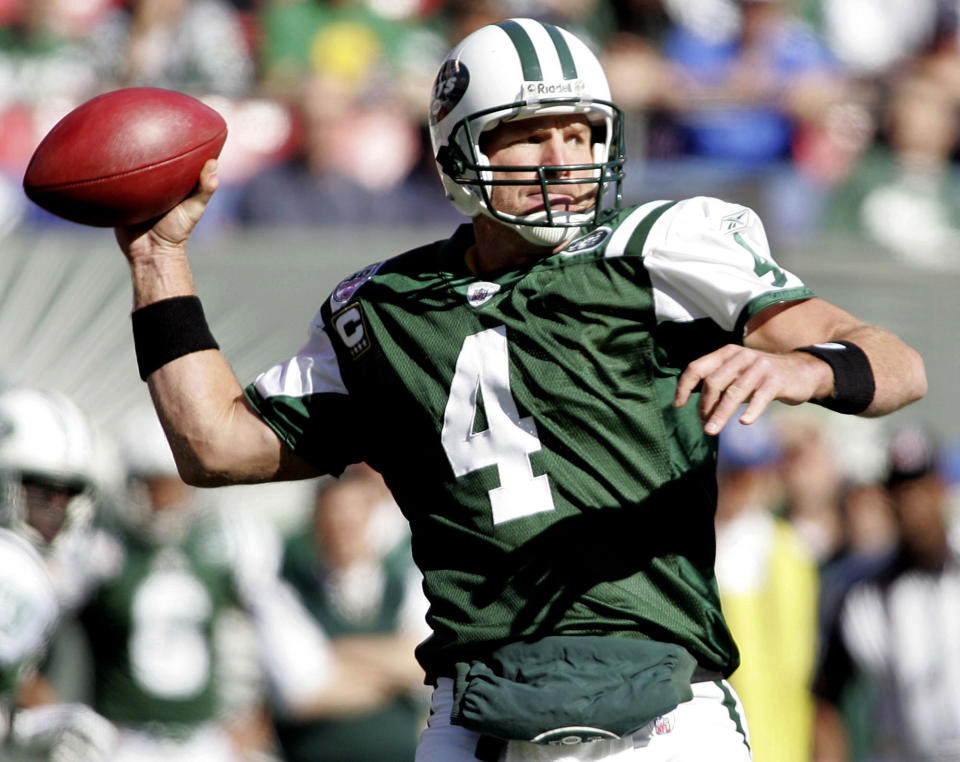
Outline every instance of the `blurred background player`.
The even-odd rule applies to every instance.
[[[317,492],[313,520],[287,542],[281,574],[293,585],[330,639],[340,669],[353,671],[350,682],[330,700],[305,700],[277,719],[276,730],[285,760],[292,762],[412,762],[427,710],[423,671],[414,658],[414,647],[429,634],[424,617],[427,605],[421,589],[421,576],[413,566],[405,524],[399,539],[392,527],[401,514],[379,474],[363,464],[349,467],[340,478],[323,481]]]
[[[29,389],[14,389],[0,393],[0,594],[0,759],[46,759],[82,762],[106,760],[117,736],[111,724],[88,707],[74,702],[24,707],[21,702],[59,622],[59,598],[43,554],[72,532],[80,531],[91,518],[94,486],[94,434],[80,410],[65,397]]]
[[[960,760],[960,649],[960,562],[948,534],[949,489],[939,467],[936,442],[920,428],[908,428],[895,432],[890,441],[887,485],[899,532],[899,543],[872,572],[851,586],[841,600],[825,645],[814,688],[818,701],[815,759],[825,762],[852,759],[867,759],[888,762],[896,760]],[[846,692],[858,689],[873,702],[857,708],[868,713],[868,732],[863,737],[850,738],[855,719],[841,713]]]
[[[281,541],[272,526],[243,511],[232,511],[228,522],[219,510],[181,481],[155,415],[149,408],[133,412],[122,425],[120,440],[129,472],[129,493],[114,517],[90,536],[83,557],[73,557],[71,604],[88,639],[93,667],[92,705],[119,727],[121,737],[114,761],[235,762],[267,753],[272,743],[268,723],[262,711],[261,657],[282,661],[273,672],[281,680],[295,668],[282,662],[296,652],[289,639],[304,630],[321,644],[310,653],[321,654],[312,663],[305,652],[296,665],[303,678],[322,682],[329,663],[322,634],[312,625],[289,590],[281,589],[277,574]],[[228,652],[239,656],[228,670],[224,657]],[[241,610],[249,615],[249,621],[235,616]]]

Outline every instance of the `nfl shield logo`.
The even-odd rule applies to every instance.
[[[657,718],[654,722],[654,733],[657,735],[664,735],[669,733],[673,730],[674,720],[671,715],[665,715]]]

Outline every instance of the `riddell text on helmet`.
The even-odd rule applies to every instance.
[[[571,94],[579,94],[587,89],[587,83],[581,78],[571,80],[566,80],[558,82],[529,81],[523,82],[523,91],[528,98],[539,98]]]

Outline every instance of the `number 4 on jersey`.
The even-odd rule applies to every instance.
[[[501,485],[489,491],[493,523],[497,524],[537,513],[555,509],[547,475],[534,476],[528,455],[541,449],[541,443],[532,417],[521,418],[510,389],[509,358],[505,327],[497,327],[466,337],[458,357],[445,410],[441,441],[454,473],[458,478],[482,468],[497,465]],[[489,428],[478,432],[474,431],[479,401],[481,399]]]

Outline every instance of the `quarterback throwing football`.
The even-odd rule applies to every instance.
[[[749,739],[737,698],[726,681],[740,658],[722,617],[714,578],[715,436],[735,414],[748,425],[775,399],[793,405],[813,400],[846,414],[883,415],[924,396],[927,381],[921,357],[897,338],[820,299],[771,257],[761,222],[749,208],[707,197],[621,208],[618,198],[624,163],[622,112],[612,103],[603,70],[584,43],[563,29],[526,18],[481,27],[455,47],[442,64],[433,92],[429,127],[447,197],[471,220],[446,240],[426,245],[350,275],[320,306],[307,342],[295,356],[241,387],[208,330],[192,282],[184,244],[217,185],[212,161],[203,169],[198,192],[151,228],[116,231],[133,273],[137,357],[185,479],[206,486],[339,474],[349,463],[365,461],[382,473],[411,526],[415,559],[423,574],[432,634],[416,651],[434,691],[432,714],[417,751],[420,762],[487,760],[749,760]]]

